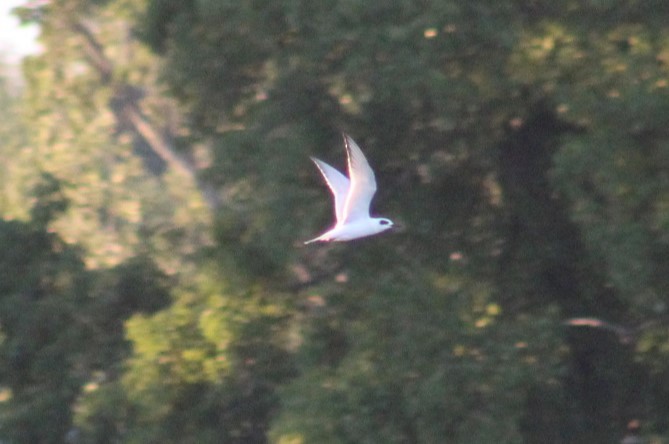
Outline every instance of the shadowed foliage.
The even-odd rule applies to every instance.
[[[318,443],[619,442],[629,421],[640,420],[645,439],[667,439],[668,387],[669,143],[669,8],[662,1],[405,1],[379,3],[351,0],[338,2],[197,0],[63,0],[29,3],[16,14],[41,26],[43,52],[24,61],[25,87],[20,96],[2,95],[0,190],[0,226],[1,300],[0,437],[11,442]],[[331,197],[308,156],[315,156],[344,171],[341,131],[357,140],[375,171],[379,188],[372,207],[404,227],[398,232],[342,244],[303,246],[333,219]]]

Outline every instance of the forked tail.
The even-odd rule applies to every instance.
[[[321,234],[321,235],[315,238],[304,242],[305,245],[316,242],[328,242],[332,239],[329,239],[324,237],[326,233],[325,234]]]

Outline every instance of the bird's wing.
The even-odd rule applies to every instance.
[[[312,160],[316,165],[323,176],[334,197],[335,210],[335,214],[338,222],[343,221],[344,208],[349,189],[350,180],[334,168],[321,160],[311,157]]]
[[[374,173],[361,150],[352,138],[344,133],[345,146],[347,153],[350,184],[343,212],[344,222],[350,222],[362,218],[368,218],[370,205],[377,188]]]

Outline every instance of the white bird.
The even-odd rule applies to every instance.
[[[390,219],[371,217],[369,211],[371,202],[377,188],[374,173],[361,150],[351,137],[344,133],[344,139],[348,162],[349,179],[331,166],[321,160],[310,157],[322,174],[334,197],[335,214],[337,221],[333,228],[313,239],[304,243],[308,244],[314,242],[347,241],[377,234],[392,228],[394,224]]]

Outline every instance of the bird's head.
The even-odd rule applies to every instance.
[[[376,224],[379,233],[387,230],[395,228],[395,224],[390,220],[386,218],[376,218],[374,220]]]

